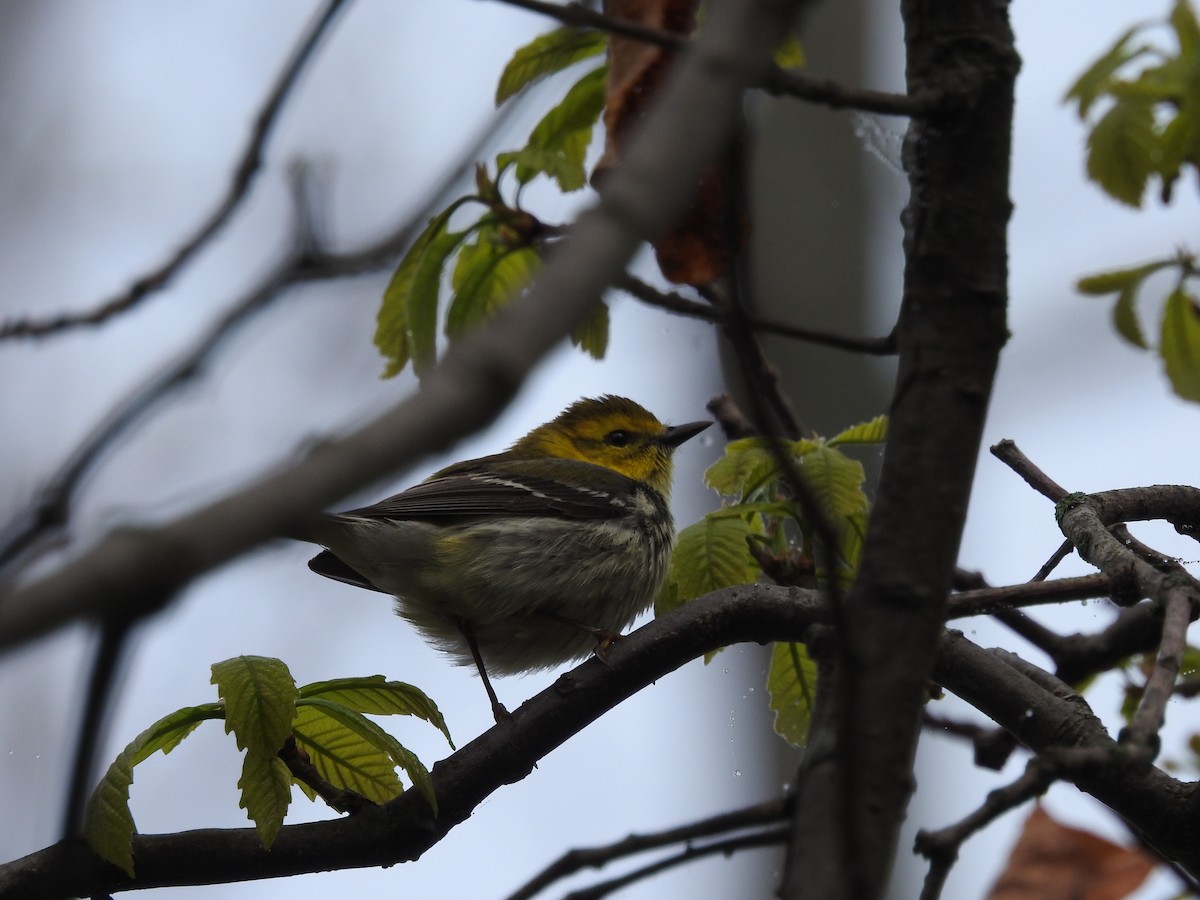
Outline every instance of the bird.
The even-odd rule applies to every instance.
[[[615,395],[579,399],[551,421],[536,427],[503,452],[449,465],[407,490],[366,507],[309,519],[293,536],[326,548],[308,563],[313,572],[344,583],[395,596],[396,612],[455,664],[476,666],[498,723],[510,718],[488,676],[535,672],[605,652],[634,619],[654,602],[667,573],[675,529],[668,504],[675,449],[711,425],[707,420],[668,427],[635,401]]]

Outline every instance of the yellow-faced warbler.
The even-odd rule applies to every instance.
[[[702,421],[669,428],[638,404],[619,396],[579,400],[550,422],[533,429],[505,452],[447,466],[416,486],[369,507],[322,517],[305,525],[298,537],[328,547],[308,564],[317,574],[396,596],[398,612],[458,665],[477,665],[498,721],[506,714],[488,680],[488,674],[514,674],[553,667],[603,649],[653,602],[666,573],[675,531],[667,503],[674,449],[712,424]]]

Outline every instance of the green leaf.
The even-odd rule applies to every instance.
[[[540,258],[535,250],[526,246],[507,246],[500,243],[492,229],[482,229],[474,242],[464,246],[460,252],[451,283],[455,293],[447,314],[445,330],[448,337],[457,337],[488,319],[527,285],[540,266]]]
[[[383,378],[393,377],[404,369],[414,354],[420,353],[422,367],[433,361],[436,324],[430,332],[430,311],[435,324],[442,266],[453,247],[444,233],[450,217],[457,208],[473,198],[467,197],[456,201],[440,214],[432,219],[407,252],[386,287],[378,315],[374,342],[387,363]]]
[[[811,721],[817,676],[816,664],[810,658],[804,645],[797,643],[779,642],[774,645],[767,683],[771,709],[775,712],[774,729],[782,737],[794,746],[802,747],[806,742]]]
[[[133,780],[133,767],[157,751],[169,753],[204,720],[223,718],[224,708],[214,703],[180,709],[159,720],[131,741],[111,764],[89,799],[84,816],[84,835],[89,845],[97,855],[122,869],[132,878],[135,874],[132,853],[132,836],[135,831],[135,823],[129,808],[129,793]]]
[[[337,788],[348,789],[379,805],[403,794],[403,787],[395,770],[395,764],[389,755],[338,718],[328,714],[322,706],[301,700],[294,729],[297,744],[304,749],[313,765],[324,779]]]
[[[1150,275],[1175,263],[1173,259],[1164,259],[1125,269],[1120,269],[1083,277],[1078,280],[1076,288],[1079,292],[1089,295],[1099,296],[1120,292],[1132,286],[1136,287]]]
[[[586,319],[570,331],[570,339],[573,345],[579,348],[597,360],[603,359],[607,349],[609,334],[609,308],[601,299],[590,310]]]
[[[744,438],[728,442],[724,455],[710,466],[704,476],[705,484],[723,496],[744,499],[754,497],[765,491],[780,477],[781,469],[779,461],[767,440],[760,438]]]
[[[809,441],[799,441],[797,446],[803,471],[815,496],[830,519],[839,520],[864,511],[867,507],[867,499],[862,487],[865,481],[865,474],[862,464],[825,443],[816,443]]]
[[[291,795],[291,774],[276,755],[292,732],[292,723],[296,716],[295,703],[299,695],[293,677],[280,660],[255,656],[241,656],[212,665],[212,679],[225,706],[226,714],[226,731],[232,733],[239,748],[245,751],[242,774],[238,784],[242,791],[240,804],[254,823],[265,848],[269,848],[282,824]]]
[[[888,420],[887,415],[880,415],[871,420],[850,427],[828,440],[826,445],[831,447],[841,444],[873,444],[885,442],[887,436]]]
[[[1174,392],[1183,399],[1200,403],[1200,304],[1180,286],[1168,296],[1163,318],[1159,350]]]
[[[523,184],[543,172],[557,181],[562,192],[570,192],[581,188],[587,183],[584,165],[587,149],[591,143],[595,126],[604,108],[607,66],[602,66],[581,77],[572,87],[561,102],[550,110],[533,129],[525,149],[513,156],[517,164],[516,177]]]
[[[572,28],[561,28],[536,37],[533,41],[517,50],[503,71],[497,87],[495,103],[499,106],[521,90],[541,79],[558,72],[579,61],[602,54],[607,50],[608,40],[604,33],[597,31],[584,31]]]
[[[1140,47],[1132,50],[1128,48],[1129,41],[1145,25],[1135,25],[1123,34],[1112,47],[1083,73],[1070,88],[1064,98],[1065,101],[1078,100],[1078,114],[1081,119],[1085,118],[1091,106],[1112,85],[1114,73],[1129,61],[1148,51],[1148,47]]]
[[[717,511],[680,532],[671,560],[668,582],[671,586],[656,605],[656,615],[665,614],[676,606],[717,589],[732,585],[753,583],[760,573],[760,568],[748,549],[747,538],[762,532],[756,523],[737,513]]]
[[[1176,34],[1179,44],[1181,57],[1189,56],[1200,52],[1200,26],[1188,0],[1177,0],[1169,17],[1170,23]]]
[[[1141,349],[1148,349],[1148,343],[1144,335],[1137,312],[1136,305],[1137,294],[1141,283],[1137,282],[1128,286],[1121,290],[1113,307],[1113,323],[1118,334],[1131,344]]]
[[[1136,99],[1121,99],[1094,126],[1088,138],[1087,174],[1113,198],[1134,207],[1140,207],[1148,178],[1156,169],[1157,140],[1154,128],[1154,111],[1152,102]]]
[[[408,683],[387,680],[381,675],[350,677],[312,683],[299,688],[300,698],[318,698],[338,703],[357,712],[378,715],[409,715],[418,717],[432,724],[442,732],[451,748],[455,746],[442,715],[434,701],[418,688]]]
[[[437,805],[429,772],[416,756],[378,725],[361,714],[339,703],[318,697],[301,699],[297,706],[301,709],[308,707],[320,715],[331,719],[340,727],[347,730],[376,751],[385,754],[393,766],[398,766],[405,771],[413,785],[422,795],[436,814]],[[362,779],[364,770],[360,771],[356,766],[342,768],[337,765],[337,756],[325,758],[326,770],[318,769],[326,779],[335,785],[362,792],[343,779]],[[357,764],[365,764],[370,752],[360,749],[352,755]],[[333,735],[333,728],[324,733]]]

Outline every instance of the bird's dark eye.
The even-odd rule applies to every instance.
[[[615,447],[625,447],[631,442],[631,435],[628,431],[619,429],[607,433],[604,438],[604,442],[609,445]]]

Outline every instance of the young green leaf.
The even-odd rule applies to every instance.
[[[783,69],[799,68],[805,66],[805,56],[801,42],[795,35],[789,35],[782,43],[777,46],[773,53],[773,61],[775,65]]]
[[[809,656],[803,643],[778,642],[774,645],[767,684],[771,709],[775,712],[774,728],[777,733],[794,746],[802,747],[806,742],[811,721],[817,676],[816,665]]]
[[[431,241],[419,260],[414,271],[410,290],[404,299],[409,333],[409,342],[414,370],[420,376],[426,373],[436,360],[436,338],[440,289],[443,270],[447,260],[458,248],[470,231],[440,233]]]
[[[223,718],[225,709],[219,704],[214,703],[180,709],[157,721],[128,744],[111,764],[90,798],[85,811],[84,834],[89,845],[98,856],[119,867],[131,877],[135,875],[132,854],[132,836],[135,831],[135,823],[129,808],[129,792],[134,778],[133,767],[157,751],[169,753],[204,720]]]
[[[605,53],[609,39],[604,33],[597,31],[587,31],[571,28],[560,28],[537,37],[533,41],[517,50],[503,71],[497,87],[495,102],[497,107],[526,87],[575,63]]]
[[[442,715],[434,701],[418,688],[408,683],[387,680],[381,675],[350,677],[312,683],[299,688],[300,698],[318,698],[338,703],[357,712],[378,715],[412,715],[431,723],[443,733],[451,748],[455,746]]]
[[[678,605],[722,587],[755,582],[760,572],[758,564],[749,551],[746,538],[762,533],[756,518],[750,521],[744,515],[723,510],[712,513],[680,532],[671,560],[668,582],[673,586],[666,600],[670,607],[656,605],[656,615],[661,615]]]
[[[1163,318],[1160,345],[1160,353],[1174,392],[1184,399],[1200,403],[1200,304],[1179,285],[1168,297]]]
[[[1188,0],[1177,0],[1169,17],[1170,23],[1175,32],[1180,48],[1180,56],[1184,57],[1200,53],[1200,26]]]
[[[314,702],[301,701],[298,707],[294,730],[297,746],[302,747],[321,776],[335,787],[352,791],[379,805],[402,794],[403,787],[395,770],[395,764],[387,753]]]
[[[1098,59],[1084,72],[1070,88],[1065,96],[1064,101],[1076,100],[1078,104],[1078,114],[1081,119],[1085,118],[1091,106],[1111,85],[1116,71],[1133,59],[1150,49],[1143,46],[1132,50],[1127,46],[1134,35],[1145,26],[1138,24],[1126,31],[1108,51]]]
[[[1121,98],[1094,126],[1088,138],[1087,174],[1113,198],[1134,207],[1140,207],[1148,178],[1156,169],[1157,138],[1155,134],[1153,102],[1141,99]]]
[[[1137,313],[1136,302],[1138,292],[1141,282],[1134,282],[1121,290],[1113,307],[1113,321],[1114,327],[1120,336],[1133,345],[1141,349],[1147,349],[1148,345]]]
[[[864,492],[865,473],[862,464],[848,457],[827,444],[801,441],[796,446],[811,445],[800,457],[803,473],[808,479],[810,487],[828,516],[836,521],[866,510],[868,501]]]
[[[460,253],[452,279],[453,298],[447,313],[445,332],[451,338],[456,337],[487,320],[526,286],[540,266],[540,258],[535,250],[526,246],[506,246],[496,240],[492,231],[484,228],[473,243],[465,245]]]
[[[604,301],[600,300],[591,308],[586,319],[570,331],[570,339],[573,345],[581,349],[597,360],[603,359],[607,349],[609,334],[609,309]]]
[[[317,697],[301,699],[298,703],[299,708],[310,707],[320,714],[333,720],[379,752],[385,754],[394,766],[398,766],[405,771],[413,785],[427,801],[436,814],[437,807],[431,778],[427,769],[415,755],[379,726],[361,714],[339,703]],[[352,768],[341,769],[334,765],[334,758],[326,758],[325,763],[329,768],[322,772],[323,777],[338,786],[351,787],[342,779],[359,777]],[[362,762],[367,757],[361,754],[355,757]],[[302,739],[298,733],[297,740]]]
[[[1175,264],[1173,259],[1162,259],[1131,268],[1114,270],[1080,278],[1075,286],[1078,291],[1087,295],[1100,296],[1123,291],[1132,286],[1136,289],[1149,275]]]
[[[595,126],[604,108],[607,66],[602,66],[581,77],[572,87],[561,102],[550,110],[533,129],[525,149],[512,156],[517,165],[516,177],[523,185],[541,172],[556,180],[562,192],[570,192],[582,188],[586,183],[585,160],[587,149],[591,143]]]
[[[282,824],[290,799],[291,774],[277,755],[291,731],[296,712],[295,703],[299,695],[293,678],[285,665],[279,660],[255,656],[241,656],[212,665],[212,678],[226,709],[226,731],[233,734],[238,747],[245,751],[242,775],[237,785],[243,790],[240,803],[254,823],[265,848],[269,848]]]
[[[762,438],[743,438],[727,443],[724,455],[710,466],[704,476],[705,484],[723,496],[741,499],[749,499],[755,497],[780,477],[781,469],[779,462],[769,442]]]
[[[887,415],[880,415],[871,420],[849,427],[827,441],[827,446],[833,447],[842,444],[872,444],[885,442],[887,436],[888,420]]]

